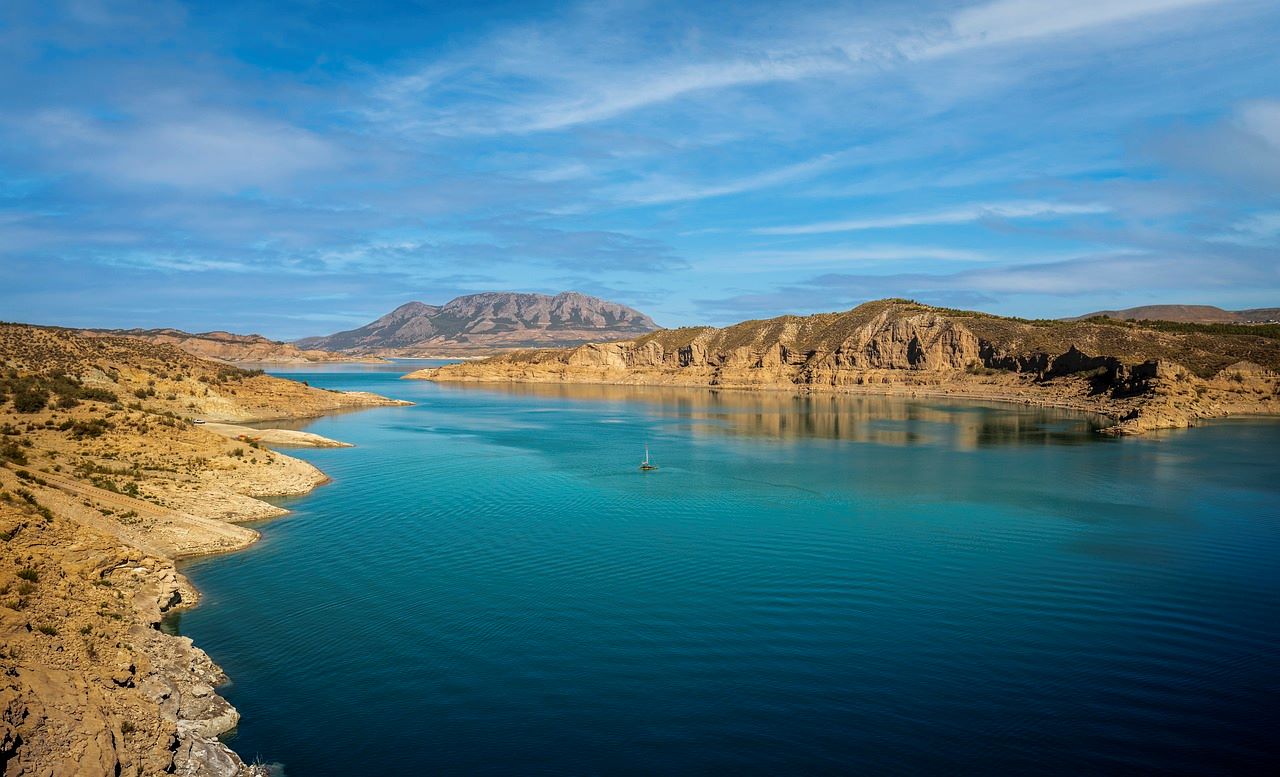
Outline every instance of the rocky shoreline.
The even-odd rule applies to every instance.
[[[258,540],[258,533],[239,524],[286,513],[260,497],[306,493],[328,479],[315,466],[271,450],[269,438],[322,446],[340,443],[304,433],[229,426],[216,431],[189,420],[196,417],[242,422],[313,417],[335,411],[401,404],[375,395],[327,391],[195,358],[173,347],[122,338],[85,338],[65,331],[0,324],[0,648],[0,765],[6,775],[265,775],[267,767],[247,764],[217,738],[236,726],[239,714],[215,691],[228,678],[190,639],[165,634],[159,627],[166,614],[195,605],[199,595],[175,567],[178,559],[244,549]]]
[[[1159,429],[1191,427],[1202,420],[1237,415],[1280,415],[1280,340],[1203,327],[1183,333],[1125,323],[1024,321],[970,312],[939,309],[904,300],[882,300],[842,313],[752,321],[721,329],[701,327],[661,331],[632,340],[549,350],[528,350],[479,361],[416,371],[403,377],[444,382],[582,383],[786,391],[796,393],[844,393],[947,397],[1009,402],[1075,409],[1111,418],[1105,434],[1132,435]]]

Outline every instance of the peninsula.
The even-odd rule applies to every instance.
[[[869,302],[846,312],[748,321],[724,328],[694,327],[658,331],[631,340],[558,349],[524,350],[478,361],[416,371],[404,377],[445,382],[538,382],[605,383],[949,396],[1067,407],[1111,418],[1106,434],[1136,434],[1156,429],[1188,427],[1203,419],[1237,415],[1280,415],[1280,327],[1125,321],[1103,318],[1075,321],[1026,320],[929,306],[900,298]]]
[[[237,523],[284,513],[259,497],[304,493],[327,479],[316,467],[264,447],[269,443],[338,445],[324,438],[279,430],[246,430],[237,423],[319,415],[335,411],[403,403],[366,393],[328,391],[192,356],[174,345],[129,337],[80,334],[72,330],[0,324],[0,652],[6,672],[0,679],[0,764],[13,774],[174,774],[230,776],[267,773],[246,764],[216,737],[237,725],[238,713],[213,690],[227,678],[191,640],[158,631],[163,614],[195,603],[197,594],[175,568],[176,558],[245,548],[258,533]]]

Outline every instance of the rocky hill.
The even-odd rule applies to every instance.
[[[490,292],[458,297],[441,306],[411,301],[365,326],[323,337],[306,338],[295,342],[301,348],[364,354],[406,356],[473,355],[520,348],[572,345],[631,337],[656,330],[658,326],[645,314],[619,304],[570,291],[552,296],[526,293]]]
[[[71,330],[0,324],[0,617],[0,769],[4,774],[265,775],[264,768],[246,765],[217,737],[234,727],[239,715],[213,689],[227,678],[191,640],[164,634],[158,625],[165,612],[195,603],[196,593],[174,567],[178,557],[244,548],[258,535],[238,522],[268,518],[285,512],[258,497],[303,493],[326,479],[313,465],[268,449],[255,437],[233,439],[191,419],[261,420],[396,403],[371,394],[331,392],[198,358],[173,345],[129,337],[85,336]]]
[[[1241,310],[1226,310],[1218,307],[1206,305],[1150,305],[1117,310],[1107,310],[1094,312],[1072,320],[1080,320],[1100,317],[1121,320],[1154,320],[1187,323],[1212,323],[1235,324],[1280,323],[1280,308],[1261,308]]]
[[[229,363],[266,363],[289,364],[366,361],[382,361],[374,357],[360,357],[316,349],[303,349],[293,344],[271,340],[257,334],[243,335],[220,331],[190,333],[173,328],[135,329],[118,330],[81,330],[82,334],[90,336],[125,336],[157,343],[171,344],[197,357]]]
[[[1113,417],[1117,433],[1132,433],[1154,428],[1191,425],[1197,419],[1236,413],[1280,413],[1280,327],[1176,324],[1161,327],[1115,321],[1032,321],[930,307],[906,300],[881,300],[846,312],[745,322],[725,328],[697,327],[658,331],[627,341],[552,350],[528,350],[411,374],[406,377],[444,381],[492,381],[614,383],[962,395],[1073,407]]]

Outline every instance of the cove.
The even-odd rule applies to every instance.
[[[202,604],[173,624],[207,651],[234,680],[223,692],[244,717],[230,744],[246,759],[282,763],[286,774],[599,774],[1030,772],[1042,773],[1256,771],[1275,762],[1280,624],[1280,423],[1238,421],[1137,439],[1101,439],[1088,416],[1008,404],[589,386],[467,387],[400,381],[401,365],[280,372],[321,387],[372,391],[418,403],[317,419],[304,427],[358,448],[289,451],[320,466],[334,481],[303,498],[283,501],[292,515],[260,526],[263,540],[245,552],[191,561],[183,569],[203,594]],[[660,469],[638,472],[645,444]]]

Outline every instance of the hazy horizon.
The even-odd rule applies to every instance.
[[[357,327],[412,299],[439,305],[458,295],[491,290],[580,291],[634,307],[668,327],[844,309],[889,296],[1026,317],[1058,317],[1149,304],[1206,304],[1235,309],[1280,306],[1280,5],[1252,0],[991,1],[982,2],[738,4],[702,3],[367,3],[354,8],[249,2],[18,2],[0,12],[0,235],[0,319],[69,326],[218,329],[292,339]]]

